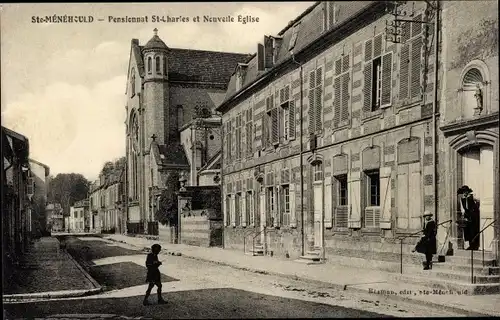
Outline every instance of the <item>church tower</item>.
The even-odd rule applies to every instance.
[[[157,143],[161,145],[168,142],[171,129],[170,123],[169,102],[168,71],[168,59],[167,61],[168,48],[157,34],[158,30],[154,28],[154,35],[143,48],[143,54],[145,70],[143,96],[143,102],[145,121],[145,146],[149,145],[151,141],[151,137],[154,135]]]

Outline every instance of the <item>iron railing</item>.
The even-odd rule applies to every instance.
[[[474,276],[474,251],[477,251],[472,249],[470,250],[471,254],[471,260],[470,258],[471,264],[471,284],[475,284],[476,282],[476,280]],[[479,236],[488,228],[493,225],[496,221],[496,219],[495,219],[480,231],[475,236],[469,243],[473,243],[475,239]],[[482,238],[482,265],[484,268],[484,235]]]
[[[422,232],[423,232],[423,230],[419,230],[419,231],[403,236],[402,236],[399,238],[400,242],[400,274],[404,273],[403,272],[403,240],[407,238],[418,234]],[[441,225],[446,224],[444,223],[449,223],[453,220],[447,220],[436,225],[436,228]]]

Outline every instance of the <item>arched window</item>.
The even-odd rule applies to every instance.
[[[148,74],[151,74],[152,72],[152,58],[150,57],[149,56],[147,64]]]
[[[156,56],[155,59],[155,69],[157,74],[161,74],[161,61],[159,56]]]
[[[164,75],[167,75],[167,58],[165,57],[163,57],[163,71]]]

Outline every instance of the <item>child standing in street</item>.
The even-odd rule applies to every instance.
[[[149,305],[148,298],[152,290],[155,285],[157,286],[158,304],[163,304],[168,303],[162,298],[161,291],[162,287],[161,280],[161,274],[159,270],[159,266],[163,264],[158,260],[158,255],[161,250],[161,246],[158,244],[153,244],[151,248],[151,252],[147,256],[146,262],[147,272],[147,276],[146,280],[149,284],[144,298],[143,305]]]

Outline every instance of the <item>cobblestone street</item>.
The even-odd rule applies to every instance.
[[[326,287],[269,275],[257,274],[207,262],[202,262],[182,257],[167,255],[160,255],[164,298],[170,302],[166,305],[156,305],[156,293],[149,298],[154,305],[142,307],[142,296],[145,290],[145,253],[133,248],[126,244],[119,244],[98,238],[82,237],[66,239],[67,250],[73,254],[78,261],[86,261],[90,274],[104,287],[104,292],[93,296],[46,301],[39,301],[5,304],[8,319],[32,317],[43,318],[52,318],[72,315],[87,319],[93,314],[119,317],[172,318],[235,318],[338,317],[429,316],[456,316],[456,314],[426,307],[420,307],[402,302],[393,303],[377,295],[347,293]]]

